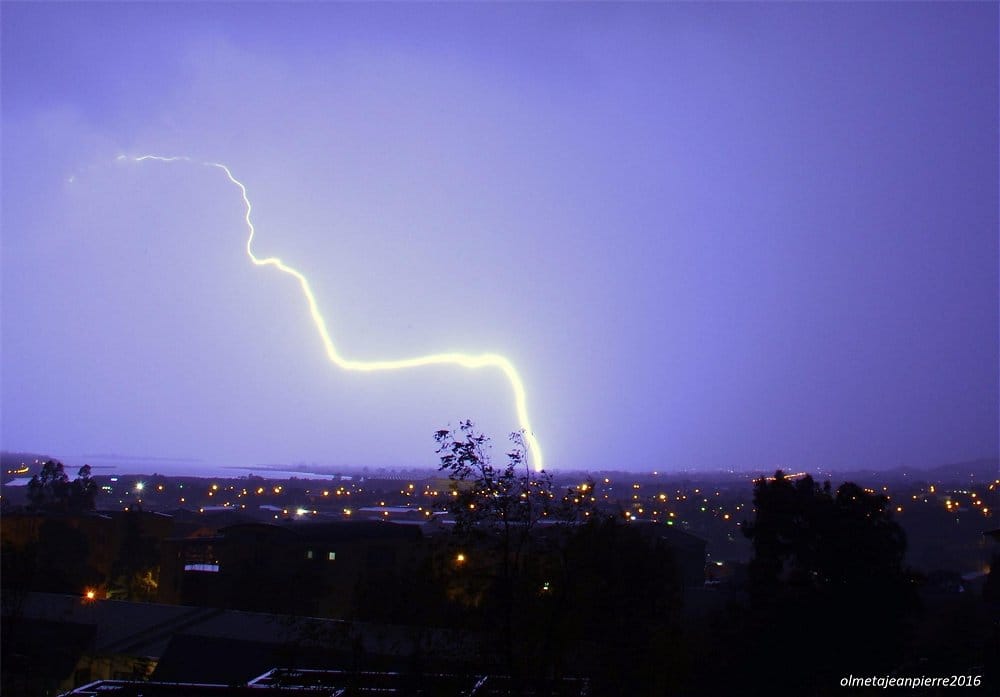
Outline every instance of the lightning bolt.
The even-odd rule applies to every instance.
[[[221,170],[232,184],[239,189],[245,208],[244,221],[249,233],[246,242],[246,253],[255,266],[271,266],[296,279],[308,305],[311,317],[331,363],[344,370],[366,372],[397,370],[435,365],[456,365],[471,369],[486,368],[499,369],[507,379],[513,392],[518,423],[523,432],[528,454],[532,459],[536,472],[543,469],[542,449],[532,430],[528,416],[526,391],[522,380],[514,365],[505,356],[495,353],[486,353],[475,355],[453,352],[441,353],[396,360],[373,360],[365,361],[345,358],[336,347],[307,278],[303,273],[276,257],[260,258],[253,253],[253,242],[256,231],[251,219],[252,205],[245,185],[235,177],[226,165],[216,162],[198,162],[187,156],[168,157],[153,155],[144,155],[130,158],[119,154],[118,160],[196,163]]]

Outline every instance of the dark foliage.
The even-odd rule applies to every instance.
[[[551,604],[541,626],[547,640],[543,654],[556,656],[571,664],[571,673],[588,677],[594,695],[670,695],[678,676],[681,592],[679,576],[670,549],[655,535],[655,528],[627,524],[616,516],[599,516],[574,530],[562,553],[560,573],[552,591]]]
[[[97,585],[101,580],[99,575],[89,564],[89,546],[86,535],[65,521],[54,518],[45,520],[40,527],[38,540],[21,547],[5,545],[1,556],[3,562],[2,577],[5,602],[20,598],[29,591],[75,594],[81,594],[86,587]]]
[[[30,510],[46,512],[80,512],[94,510],[98,486],[91,476],[90,465],[85,465],[79,469],[77,478],[70,481],[61,462],[54,460],[48,460],[43,465],[40,473],[33,476],[28,484],[28,506]]]
[[[490,461],[490,441],[466,420],[457,433],[445,429],[435,434],[442,468],[453,482],[452,512],[457,522],[448,553],[440,555],[437,570],[451,602],[469,610],[467,624],[494,638],[495,656],[502,657],[498,668],[511,676],[514,688],[567,675],[588,676],[596,694],[661,694],[671,678],[672,644],[677,635],[680,586],[672,556],[650,527],[646,532],[595,512],[592,480],[558,492],[549,474],[530,470],[520,433],[511,434],[512,447],[501,467]]]
[[[996,608],[1000,608],[1000,553],[997,553],[992,556],[990,567],[990,571],[985,582],[983,592],[984,599],[990,604]]]
[[[141,511],[134,510],[124,514],[124,528],[118,555],[111,569],[111,581],[108,594],[109,598],[133,601],[155,601],[159,574],[160,553],[158,541],[154,536],[142,534]]]
[[[915,578],[903,565],[906,544],[902,528],[892,519],[886,498],[847,482],[833,492],[828,482],[821,486],[808,476],[793,482],[778,471],[773,478],[758,480],[754,491],[755,519],[744,526],[744,533],[753,541],[754,555],[749,571],[750,607],[746,620],[750,635],[742,657],[752,665],[762,665],[780,656],[782,670],[768,678],[772,689],[802,690],[812,686],[835,686],[839,672],[847,665],[855,674],[867,671],[887,673],[900,665],[918,605]]]

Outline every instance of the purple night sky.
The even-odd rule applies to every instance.
[[[186,163],[118,162],[117,155],[184,155],[228,164],[253,201],[257,253],[278,256],[308,275],[337,346],[351,359],[385,359],[448,351],[504,353],[524,376],[531,419],[550,468],[627,469],[926,466],[998,454],[998,7],[996,3],[786,4],[39,4],[2,3],[2,448],[48,452],[72,463],[94,453],[200,459],[214,464],[305,463],[381,466],[435,465],[433,431],[470,417],[500,441],[517,426],[511,387],[497,371],[442,367],[369,374],[343,372],[329,363],[295,280],[247,260],[240,193],[219,171]]]

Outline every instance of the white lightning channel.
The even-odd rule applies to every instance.
[[[342,356],[333,341],[308,280],[304,274],[275,256],[260,258],[254,254],[252,245],[256,231],[251,219],[252,205],[245,185],[235,177],[226,165],[215,162],[200,162],[201,165],[220,169],[240,191],[245,208],[244,221],[249,232],[246,243],[246,252],[252,263],[258,266],[272,266],[296,279],[307,302],[312,319],[325,349],[328,359],[342,370],[369,372],[395,370],[434,365],[457,365],[467,368],[495,368],[500,370],[508,380],[514,394],[516,412],[519,426],[523,431],[528,453],[537,471],[543,470],[542,449],[532,430],[528,416],[526,391],[522,380],[514,365],[505,356],[495,353],[485,353],[476,355],[453,352],[433,354],[404,359],[390,360],[364,360],[348,359]],[[191,158],[184,156],[169,157],[153,155],[144,155],[130,158],[121,154],[117,160],[173,162],[197,162]]]

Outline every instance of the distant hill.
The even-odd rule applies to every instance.
[[[1000,459],[992,458],[943,465],[926,470],[928,474],[941,479],[969,479],[991,481],[1000,477]]]
[[[991,482],[1000,476],[1000,458],[984,458],[975,460],[940,465],[928,468],[908,467],[901,466],[885,470],[868,469],[832,472],[832,479],[862,483],[879,480],[889,481],[904,480],[912,481],[923,480],[930,482],[974,482],[978,481]]]
[[[32,466],[37,461],[40,463],[52,458],[48,455],[37,453],[9,451],[0,451],[0,471],[7,473],[10,470],[18,470],[24,465]],[[33,467],[36,471],[39,467]]]

